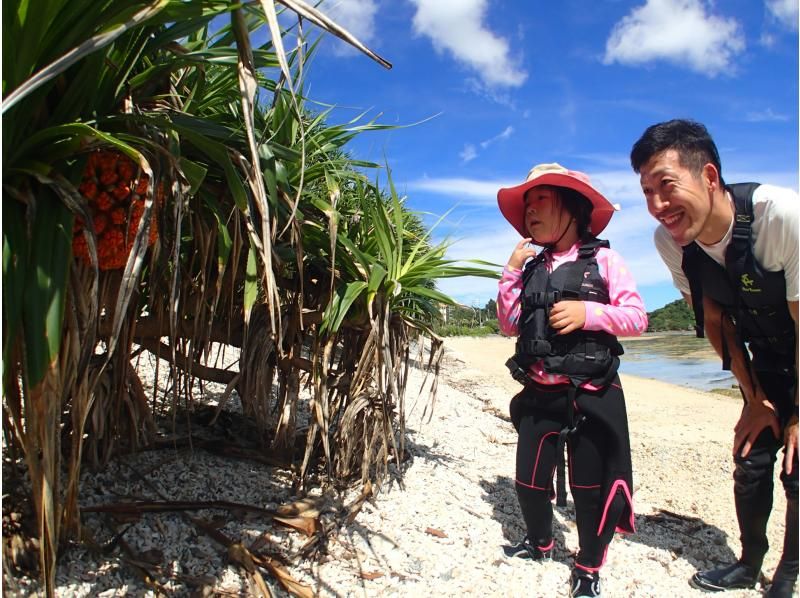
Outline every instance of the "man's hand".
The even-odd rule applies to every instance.
[[[536,256],[536,252],[530,245],[532,238],[523,238],[515,247],[507,263],[508,266],[521,270],[528,259]]]
[[[586,320],[586,309],[583,301],[559,301],[553,305],[550,311],[549,323],[552,328],[558,330],[558,334],[567,334],[582,328]]]
[[[741,416],[734,429],[735,433],[734,442],[734,455],[739,454],[743,457],[747,457],[758,436],[765,428],[770,427],[775,437],[780,439],[780,427],[774,407],[765,398],[762,391],[758,389],[754,398],[746,404],[742,412]],[[796,427],[795,429],[795,442],[796,440]]]
[[[794,459],[797,454],[798,444],[798,417],[795,413],[789,421],[784,431],[785,470],[787,475],[792,473]]]

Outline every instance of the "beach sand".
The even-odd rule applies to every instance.
[[[321,596],[565,596],[572,559],[578,546],[571,497],[566,508],[556,508],[554,560],[545,563],[503,558],[501,546],[519,540],[524,533],[513,484],[516,434],[507,416],[508,401],[520,388],[502,365],[513,350],[513,339],[491,338],[448,338],[436,402],[432,414],[424,396],[416,398],[424,376],[412,368],[407,389],[408,456],[402,490],[396,481],[386,483],[378,495],[366,503],[354,522],[339,529],[330,540],[326,558],[290,563],[289,572]],[[740,401],[652,380],[623,376],[632,442],[637,534],[615,537],[602,572],[603,597],[686,597],[706,595],[687,584],[693,572],[733,561],[739,550],[732,491],[732,431],[740,411]],[[183,527],[179,515],[141,518],[125,536],[137,550],[154,549],[169,569],[195,581],[190,585],[172,584],[171,595],[253,595],[254,591],[237,566],[231,565],[208,539]],[[173,499],[197,500],[200,492],[211,492],[214,498],[265,506],[291,498],[284,484],[253,464],[211,462],[197,450],[187,463],[144,455],[127,463],[148,471],[149,478]],[[59,563],[58,596],[150,596],[155,594],[112,554],[102,556],[78,548],[67,551]],[[84,492],[147,493],[122,467],[84,476]],[[763,568],[769,576],[775,570],[782,541],[786,500],[778,482],[769,530],[771,547]],[[264,532],[265,526],[255,518],[243,518],[239,525],[221,528],[247,544]],[[759,591],[738,590],[724,594],[731,598],[761,596]],[[277,596],[287,595],[265,572],[266,581]]]
[[[381,494],[349,536],[364,572],[382,575],[369,581],[353,577],[350,584],[341,585],[340,562],[317,567],[316,574],[338,589],[337,595],[392,596],[554,596],[565,596],[572,557],[578,546],[571,497],[566,508],[556,508],[556,551],[552,562],[538,563],[503,558],[500,546],[520,539],[524,533],[513,484],[516,434],[507,418],[508,401],[521,387],[508,374],[503,362],[513,353],[514,339],[499,337],[446,339],[447,354],[432,421],[422,424],[417,410],[409,417],[414,460],[405,477],[405,492],[395,488]],[[653,380],[624,376],[634,463],[634,494],[637,534],[615,537],[602,572],[604,597],[705,596],[687,584],[695,570],[735,561],[739,550],[732,491],[732,434],[741,406],[740,401]],[[775,491],[775,506],[769,528],[771,546],[763,569],[770,575],[777,564],[784,530],[785,500],[779,482]],[[725,593],[731,597],[760,596],[762,592],[742,590]],[[428,529],[441,531],[446,537],[433,536]]]

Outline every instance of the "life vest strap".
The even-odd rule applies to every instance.
[[[525,339],[521,338],[517,340],[516,349],[518,355],[524,354],[543,357],[551,353],[553,349],[552,345],[549,341],[541,339]]]
[[[578,388],[574,385],[570,385],[567,391],[566,422],[564,426],[560,431],[557,443],[556,505],[562,507],[566,506],[566,481],[565,450],[568,437],[574,435],[586,418],[582,415],[576,419],[575,414],[575,401]]]

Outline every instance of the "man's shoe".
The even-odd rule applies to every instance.
[[[521,542],[512,546],[503,546],[503,551],[506,557],[513,558],[518,558],[538,560],[550,560],[553,544],[552,540],[547,548],[542,548],[530,542],[529,538],[526,535]]]
[[[768,591],[766,594],[766,598],[791,598],[796,595],[794,592],[795,580],[783,579],[776,578],[770,586]]]
[[[574,567],[571,575],[570,584],[570,596],[574,598],[583,597],[587,597],[596,598],[601,596],[599,573],[591,573]]]
[[[763,578],[763,574],[757,569],[739,561],[722,568],[699,572],[692,577],[690,582],[694,587],[708,591],[721,591],[733,589],[751,589],[755,587],[759,581]]]

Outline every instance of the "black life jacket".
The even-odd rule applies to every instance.
[[[624,351],[614,335],[601,331],[578,330],[566,335],[558,335],[549,324],[550,308],[560,300],[578,300],[609,304],[607,283],[600,275],[596,255],[599,248],[610,247],[609,241],[592,238],[583,241],[578,250],[578,257],[575,261],[561,264],[550,274],[545,263],[547,250],[526,265],[523,275],[520,319],[518,325],[519,333],[515,354],[507,364],[513,376],[523,384],[527,383],[527,370],[534,363],[542,359],[545,372],[567,376],[576,385],[589,381],[598,386],[605,386],[612,380],[619,366],[619,357]]]
[[[738,343],[748,342],[753,354],[753,366],[758,370],[771,370],[793,364],[796,340],[794,322],[787,307],[785,276],[783,271],[771,272],[764,269],[754,257],[751,229],[753,218],[752,196],[759,183],[743,183],[726,186],[734,200],[735,211],[732,237],[725,254],[725,267],[721,266],[694,242],[683,248],[682,268],[689,282],[698,338],[704,336],[703,296],[706,295],[720,305],[724,313],[731,317],[736,327]],[[723,369],[730,369],[730,360],[724,345]]]

